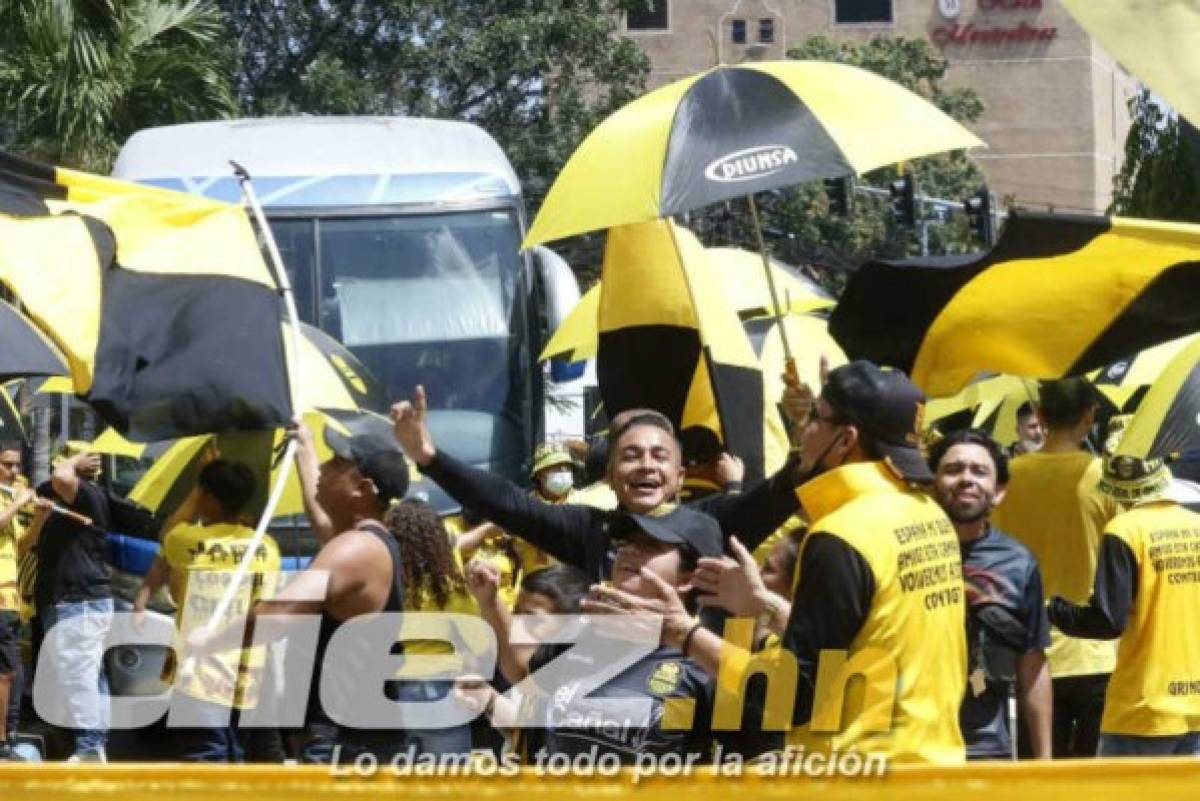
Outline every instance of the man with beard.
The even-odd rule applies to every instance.
[[[1045,430],[1036,409],[1030,401],[1025,401],[1018,408],[1016,414],[1016,425],[1017,441],[1011,445],[1008,453],[1009,457],[1035,452],[1041,448],[1045,440]]]
[[[883,756],[893,762],[958,763],[964,759],[963,739],[955,720],[964,692],[966,661],[963,590],[959,553],[951,522],[924,490],[934,479],[918,448],[924,396],[903,374],[859,360],[831,371],[804,427],[798,472],[807,479],[795,492],[813,522],[802,544],[790,610],[766,593],[756,596],[754,612],[766,627],[783,631],[782,645],[794,658],[799,675],[787,744],[832,757],[852,751]],[[693,623],[677,602],[665,609],[661,639],[714,675],[738,658],[738,648]],[[716,590],[698,570],[691,584],[702,593]],[[619,600],[632,606],[636,601],[627,594]]]
[[[1035,758],[1051,758],[1052,693],[1050,675],[1044,652],[1050,643],[1049,626],[1044,606],[1042,580],[1037,564],[1029,550],[990,524],[990,512],[1003,497],[1008,479],[1007,460],[997,443],[980,430],[955,431],[932,446],[928,459],[936,474],[935,495],[954,525],[959,540],[968,608],[968,687],[960,712],[960,723],[969,759],[1006,759],[1012,756],[1012,738],[1005,709],[1010,682],[1015,678],[1017,697],[1029,736],[1030,754]]]

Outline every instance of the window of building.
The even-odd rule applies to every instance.
[[[643,0],[641,7],[629,10],[626,17],[626,24],[627,30],[667,30],[669,27],[668,0]]]
[[[839,24],[866,23],[891,23],[893,19],[892,0],[835,0],[835,21]]]
[[[774,20],[769,18],[759,20],[758,42],[763,43],[773,43],[775,40],[775,33]]]
[[[731,41],[736,44],[745,44],[747,40],[746,23],[745,19],[733,19],[731,22]]]

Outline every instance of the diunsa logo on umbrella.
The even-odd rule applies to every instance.
[[[762,145],[727,154],[709,163],[705,169],[705,176],[710,180],[725,183],[737,182],[758,179],[781,171],[786,165],[798,161],[797,155],[791,147],[784,145]]]

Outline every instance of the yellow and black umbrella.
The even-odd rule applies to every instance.
[[[66,376],[69,372],[65,357],[37,327],[34,323],[10,304],[0,301],[0,341],[3,345],[0,349],[0,384],[15,378],[39,376]]]
[[[764,457],[765,472],[771,474],[782,465],[788,455],[789,440],[777,407],[784,391],[783,373],[789,369],[783,343],[785,334],[788,341],[801,344],[795,350],[793,367],[799,380],[810,387],[821,387],[821,373],[820,364],[823,357],[830,369],[846,364],[846,358],[840,347],[828,333],[826,320],[817,315],[805,314],[790,314],[780,319],[773,317],[759,317],[744,321],[743,325],[756,355],[763,381]]]
[[[982,428],[1003,445],[1009,445],[1017,440],[1017,410],[1026,402],[1036,403],[1038,396],[1037,381],[1009,375],[995,375],[973,382],[953,396],[929,399],[925,411],[924,424],[928,427],[935,426],[942,432],[968,427]]]
[[[737,315],[726,300],[707,253],[692,234],[665,220],[618,227],[609,232],[604,258],[598,316],[597,374],[601,398],[610,417],[630,408],[653,407],[674,422],[688,461],[707,461],[724,448],[744,460],[749,478],[763,475],[763,387],[755,356]]]
[[[830,330],[849,355],[902,369],[930,396],[952,395],[982,373],[1000,373],[1044,379],[1087,373],[1124,356],[1200,330],[1200,226],[1131,219],[1016,213],[1011,216],[1002,238],[989,254],[869,263],[854,273],[830,320]]]
[[[922,97],[885,78],[854,66],[818,61],[783,61],[721,66],[652,91],[621,108],[600,124],[575,151],[553,184],[525,240],[524,248],[586,232],[665,217],[729,199],[811,180],[862,173],[875,168],[939,152],[982,146],[982,141]]]
[[[1200,456],[1200,339],[1194,339],[1177,353],[1150,387],[1121,438],[1116,453],[1144,458],[1159,458],[1188,453],[1189,458]]]
[[[311,325],[301,324],[300,359],[296,360],[292,351],[290,337],[284,337],[290,376],[299,377],[297,408],[305,411],[313,409],[369,410],[378,414],[386,414],[390,406],[386,390],[378,380],[342,343]]]
[[[662,218],[740,196],[747,197],[775,317],[784,315],[782,298],[773,283],[753,193],[816,179],[849,175],[938,152],[982,146],[982,141],[924,98],[877,74],[844,64],[813,61],[785,61],[722,66],[657,89],[624,106],[599,125],[574,152],[552,186],[522,246],[527,247],[589,231]],[[782,344],[791,363],[790,345],[785,337]]]
[[[279,464],[273,464],[272,455],[282,449],[284,431],[271,432],[243,432],[186,438],[175,441],[160,451],[153,463],[129,493],[129,499],[162,516],[168,515],[182,503],[195,485],[200,471],[208,459],[209,452],[214,451],[222,457],[244,462],[254,471],[257,478],[256,493],[245,513],[257,519],[265,505],[269,488],[274,481]],[[369,411],[319,410],[303,414],[306,425],[313,431],[319,460],[331,458],[331,452],[325,442],[325,431],[330,427],[346,434],[370,433],[390,439],[392,435],[391,423],[385,418]],[[303,499],[296,471],[290,471],[287,484],[274,514],[280,516],[304,513]],[[92,447],[118,447],[118,435],[105,433]],[[111,439],[101,442],[107,434]]]
[[[735,248],[708,248],[706,254],[721,288],[722,304],[732,306],[742,320],[771,315],[771,300],[758,254]],[[596,356],[601,285],[597,283],[583,295],[572,310],[558,327],[540,355],[540,361],[567,355],[570,361],[582,361]],[[835,302],[822,287],[781,263],[772,261],[772,271],[777,289],[784,299],[784,312],[794,314],[830,308]]]
[[[1097,372],[1092,379],[1098,390],[1108,398],[1120,411],[1133,412],[1147,389],[1162,373],[1175,357],[1198,337],[1195,333],[1141,351],[1131,356],[1114,361]]]

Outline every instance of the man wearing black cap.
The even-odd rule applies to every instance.
[[[391,502],[403,498],[408,486],[408,465],[391,439],[373,434],[348,434],[326,424],[325,441],[335,456],[318,466],[312,434],[301,422],[297,428],[297,463],[307,510],[313,520],[321,521],[330,532],[309,567],[274,598],[261,601],[251,609],[248,624],[251,628],[263,614],[284,625],[273,626],[273,637],[285,636],[288,617],[319,614],[321,618],[308,718],[310,740],[301,753],[306,762],[329,762],[339,745],[342,760],[367,750],[385,759],[400,747],[401,736],[392,731],[358,730],[335,725],[322,708],[318,698],[349,699],[364,693],[359,674],[321,676],[326,649],[337,627],[352,618],[370,613],[403,611],[404,595],[398,542],[381,522]],[[240,639],[241,633],[229,629],[212,635],[201,633],[189,639],[189,647],[201,652],[219,650],[231,636]],[[378,649],[378,643],[363,642],[362,663],[369,660],[368,652]]]
[[[712,681],[686,654],[687,644],[663,645],[588,693],[581,690],[581,682],[601,672],[629,628],[621,622],[614,628],[594,625],[591,635],[598,640],[614,639],[613,648],[595,648],[582,652],[565,645],[541,649],[530,662],[533,671],[553,660],[583,679],[568,682],[546,699],[538,712],[550,721],[543,735],[543,754],[530,754],[535,763],[555,754],[615,754],[620,763],[631,764],[644,755],[679,754],[706,761],[711,750],[710,718]],[[665,595],[686,586],[699,559],[722,554],[721,530],[711,517],[680,506],[664,514],[628,514],[617,519],[609,533],[618,546],[612,572],[612,587],[593,587],[593,596],[582,603],[584,613],[637,613],[639,599],[654,605]],[[590,702],[610,703],[615,699],[643,699],[649,702],[649,715],[641,720],[612,713]],[[669,698],[691,699],[694,703],[689,720],[669,721],[666,706]]]
[[[801,546],[797,583],[782,643],[798,662],[799,682],[789,743],[810,751],[880,754],[896,762],[954,763],[965,759],[957,712],[965,689],[966,665],[964,596],[958,544],[953,526],[942,510],[922,489],[934,479],[918,447],[924,397],[903,374],[858,361],[832,370],[803,431],[801,469],[808,480],[796,491],[812,525]],[[710,671],[717,671],[725,645],[714,634],[702,631],[692,633],[690,654]],[[676,643],[691,630],[685,617],[671,614],[664,622],[663,643]],[[768,617],[781,612],[768,606],[760,611]]]

